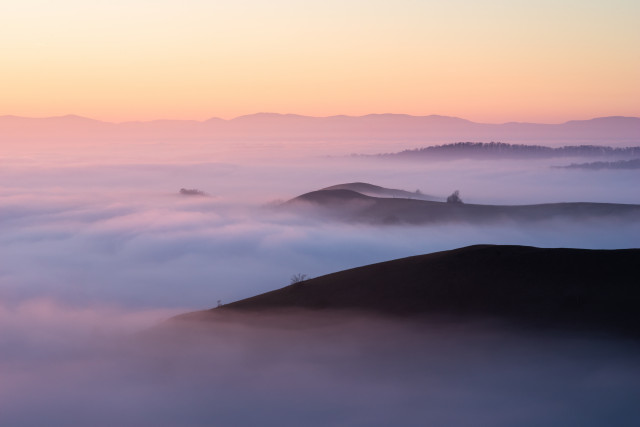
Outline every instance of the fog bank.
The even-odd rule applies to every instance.
[[[640,348],[634,343],[593,338],[515,333],[495,325],[397,323],[389,320],[358,317],[319,322],[312,328],[229,323],[210,324],[205,328],[172,329],[139,336],[77,339],[72,332],[64,343],[33,339],[36,344],[24,345],[34,331],[24,327],[12,354],[0,363],[3,386],[0,390],[0,423],[18,426],[53,425],[156,425],[160,426],[253,425],[267,422],[285,426],[306,425],[449,425],[464,426],[561,425],[566,426],[635,425],[640,419],[635,397],[640,391]],[[281,320],[281,325],[300,325],[294,317]],[[64,331],[73,327],[59,325]]]
[[[335,184],[358,181],[445,197],[457,188],[467,203],[515,204],[572,201],[640,203],[636,171],[604,171],[597,173],[551,169],[549,161],[513,162],[454,161],[407,165],[325,157],[331,153],[363,152],[363,146],[379,152],[379,146],[370,142],[314,144],[238,141],[216,144],[205,141],[117,144],[93,143],[71,148],[41,143],[41,147],[15,145],[1,155],[0,179],[0,425],[72,425],[254,425],[277,419],[280,425],[526,425],[637,425],[638,415],[630,396],[638,396],[637,349],[622,342],[521,336],[499,329],[408,329],[403,326],[356,322],[348,328],[322,329],[313,334],[296,330],[282,333],[226,325],[203,338],[166,337],[164,341],[140,342],[135,334],[175,314],[210,307],[287,285],[292,274],[303,273],[312,277],[375,262],[481,243],[516,244],[549,247],[608,248],[638,247],[640,224],[611,221],[551,221],[535,224],[404,226],[352,226],[272,209],[274,202]],[[179,195],[181,187],[206,192],[207,198]]]

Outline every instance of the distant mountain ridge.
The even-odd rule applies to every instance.
[[[463,141],[468,140],[568,140],[599,141],[599,143],[618,142],[640,143],[640,118],[611,116],[586,120],[574,120],[559,124],[543,124],[512,122],[500,124],[478,123],[455,117],[433,115],[417,116],[398,114],[373,114],[361,116],[343,116],[314,117],[291,114],[257,113],[228,120],[213,118],[204,121],[186,120],[162,120],[113,123],[71,115],[45,118],[29,118],[13,116],[0,116],[0,139],[39,138],[44,136],[109,138],[131,136],[148,138],[215,137],[348,138],[443,140]]]
[[[283,288],[224,305],[220,308],[179,316],[178,320],[220,320],[228,314],[248,312],[277,312],[281,310],[310,310],[317,313],[335,310],[354,310],[372,313],[406,316],[414,315],[440,315],[465,318],[496,317],[519,324],[604,330],[628,333],[640,338],[640,284],[637,279],[637,267],[640,263],[640,249],[609,250],[549,249],[522,246],[476,245],[458,249],[399,259],[346,270],[292,284]]]

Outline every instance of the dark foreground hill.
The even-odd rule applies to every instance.
[[[619,219],[635,220],[640,219],[640,205],[580,202],[525,205],[490,205],[451,203],[403,198],[373,197],[348,189],[325,189],[303,194],[283,204],[284,209],[302,209],[306,215],[314,214],[327,218],[350,222],[381,224],[418,224],[463,222],[468,223],[487,223],[505,221],[521,222],[530,221],[544,221],[557,219],[572,220],[605,219]]]
[[[286,287],[225,305],[219,308],[185,315],[180,319],[216,320],[241,313],[277,313],[284,310],[301,310],[308,313],[329,313],[352,310],[374,314],[397,316],[423,316],[470,319],[479,318],[501,319],[516,325],[554,327],[622,333],[640,337],[640,282],[639,277],[640,249],[612,250],[553,249],[517,246],[477,245],[459,249],[400,259],[347,270],[296,283]]]

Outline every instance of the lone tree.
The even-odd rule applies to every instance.
[[[462,204],[463,202],[461,198],[460,199],[459,191],[457,190],[455,190],[451,195],[447,197],[447,203],[451,203]]]
[[[292,285],[295,284],[305,281],[307,278],[307,276],[308,275],[299,273],[294,275],[291,278],[291,283]]]

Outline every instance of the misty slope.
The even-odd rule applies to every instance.
[[[413,192],[397,189],[390,189],[367,183],[359,182],[340,184],[324,188],[321,190],[349,190],[374,197],[393,198],[418,199],[421,200],[438,200],[436,196],[427,195],[417,192]]]
[[[548,249],[520,246],[477,245],[453,250],[405,258],[342,271],[312,279],[226,305],[221,308],[193,314],[189,316],[223,315],[228,312],[269,311],[286,308],[322,310],[337,309],[353,309],[386,314],[403,315],[490,316],[536,325],[552,325],[574,327],[593,327],[640,335],[640,282],[637,277],[640,263],[640,249],[614,250]]]
[[[640,205],[580,202],[527,205],[487,205],[452,203],[401,198],[384,198],[372,197],[349,189],[329,190],[325,189],[303,194],[283,204],[283,208],[299,209],[305,212],[343,221],[379,224],[416,224],[465,222],[470,223],[487,223],[503,221],[539,221],[557,219],[605,219],[609,218],[622,219],[640,219]]]

